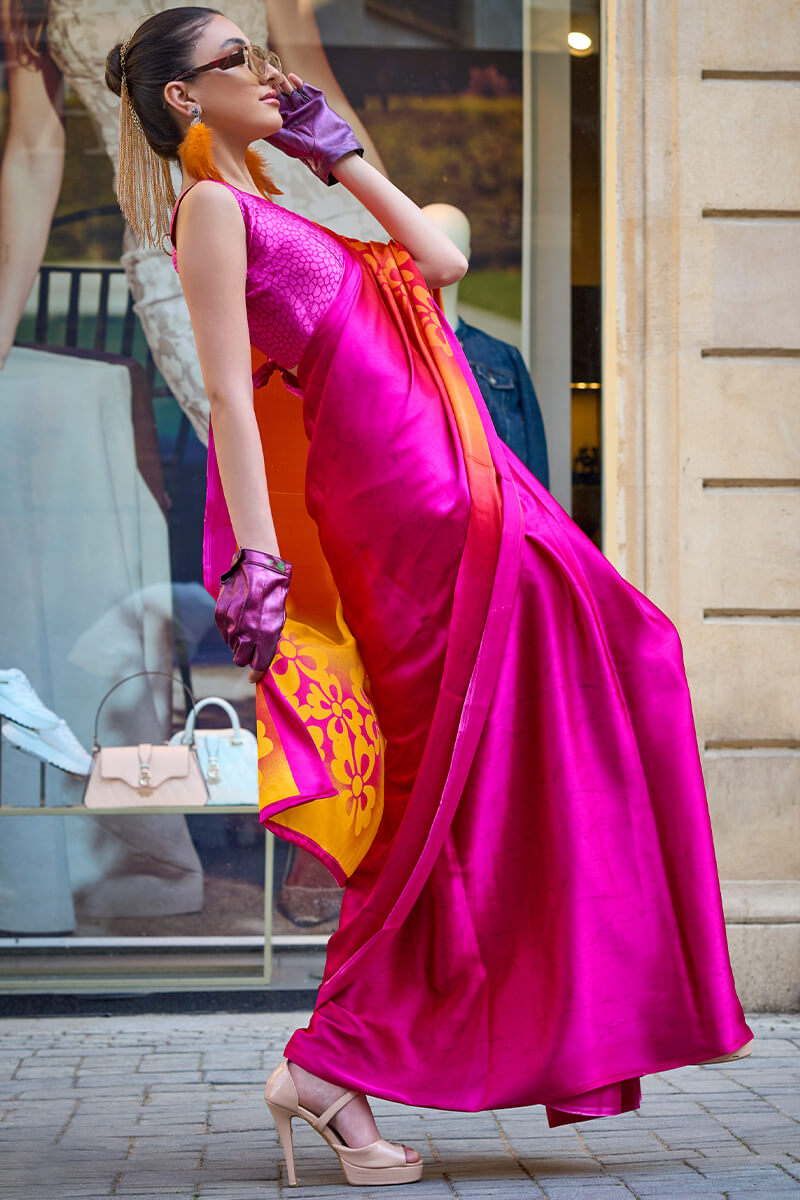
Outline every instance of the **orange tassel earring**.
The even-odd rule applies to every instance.
[[[260,154],[252,148],[247,149],[245,159],[246,166],[256,186],[263,196],[268,199],[275,195],[282,194],[281,190],[276,186],[268,172],[266,164]]]
[[[183,140],[178,148],[178,154],[184,170],[195,180],[208,179],[224,182],[223,178],[213,160],[211,129],[201,121],[200,108],[194,107],[192,111],[193,120]],[[270,177],[265,162],[255,150],[248,148],[245,158],[246,167],[260,193],[266,198],[281,193]]]
[[[199,108],[195,107],[192,111],[193,120],[183,140],[178,148],[178,154],[184,170],[196,180],[207,179],[222,181],[222,176],[214,163],[212,153],[212,139],[211,130],[201,121]]]

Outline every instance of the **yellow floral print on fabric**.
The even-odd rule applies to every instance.
[[[305,802],[270,816],[272,821],[304,834],[337,860],[348,875],[372,843],[383,811],[383,755],[385,743],[368,696],[366,674],[352,634],[345,623],[339,601],[336,618],[344,640],[335,643],[308,626],[288,619],[271,668],[273,681],[306,728],[338,794]],[[259,774],[263,808],[269,803],[268,777],[277,767],[281,749],[268,737],[263,723],[259,723]]]
[[[266,757],[275,748],[272,739],[267,736],[265,725],[263,721],[257,719],[257,740],[258,746],[259,764],[262,757]],[[259,793],[264,781],[261,769],[259,765],[258,774]]]

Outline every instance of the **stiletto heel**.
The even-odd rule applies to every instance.
[[[347,1184],[372,1186],[416,1181],[422,1176],[423,1160],[411,1164],[406,1161],[404,1146],[381,1139],[362,1147],[349,1147],[330,1123],[335,1114],[359,1093],[350,1089],[339,1097],[322,1113],[317,1115],[299,1104],[296,1088],[288,1069],[288,1062],[284,1057],[270,1075],[265,1086],[265,1100],[277,1127],[286,1160],[289,1186],[297,1186],[291,1125],[292,1117],[297,1116],[307,1121],[337,1153]]]
[[[280,1139],[287,1167],[288,1182],[289,1186],[297,1186],[294,1158],[292,1127],[292,1114],[279,1106],[274,1104],[267,1100],[268,1107],[275,1122]]]

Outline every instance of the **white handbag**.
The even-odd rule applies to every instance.
[[[242,728],[236,710],[225,700],[218,697],[208,697],[196,703],[188,716],[184,730],[177,733],[170,739],[169,745],[195,745],[200,767],[208,789],[208,805],[258,805],[258,761],[257,740],[253,733]],[[195,728],[196,714],[209,705],[218,706],[225,711],[231,723],[230,727],[208,730]]]

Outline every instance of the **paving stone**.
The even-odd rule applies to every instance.
[[[220,1085],[261,1086],[263,1092],[265,1077],[263,1069],[253,1068],[235,1070],[237,1069],[208,1069],[204,1074],[206,1083]]]
[[[101,1096],[105,1095],[116,1098],[141,1095],[151,1082],[151,1078],[126,1073],[120,1076],[94,1074],[90,1072],[79,1072],[75,1079],[73,1086],[68,1092],[64,1089],[63,1094],[94,1096]],[[33,1094],[34,1088],[22,1084],[21,1088],[29,1095]]]
[[[134,1056],[116,1059],[113,1055],[109,1057],[104,1054],[102,1057],[84,1058],[78,1060],[77,1074],[93,1075],[100,1076],[110,1074],[118,1076],[122,1074],[134,1074],[141,1060],[141,1056]]]
[[[705,1177],[713,1181],[715,1185],[725,1190],[729,1184],[733,1188],[739,1180],[743,1184],[755,1178],[762,1180],[766,1190],[774,1186],[796,1184],[796,1180],[792,1179],[783,1171],[766,1160],[750,1159],[746,1165],[736,1162],[717,1162],[699,1168]]]
[[[623,1181],[592,1183],[591,1198],[587,1196],[585,1189],[568,1184],[552,1184],[548,1183],[544,1185],[544,1193],[551,1200],[629,1200],[633,1194]]]
[[[248,1109],[226,1108],[221,1111],[215,1105],[210,1114],[210,1126],[213,1133],[220,1134],[245,1130],[260,1134],[270,1128],[263,1112]],[[382,1122],[381,1128],[385,1136],[389,1138],[389,1134]]]
[[[214,1070],[219,1072],[258,1069],[263,1073],[266,1069],[262,1060],[262,1054],[252,1050],[244,1051],[215,1049],[203,1052],[201,1057],[203,1070]]]
[[[629,1171],[638,1171],[643,1174],[663,1171],[670,1163],[681,1166],[686,1162],[685,1155],[680,1151],[667,1151],[662,1148],[636,1153],[627,1152],[623,1153],[604,1152],[598,1161],[611,1172],[619,1174]]]
[[[141,1089],[161,1083],[173,1086],[199,1084],[204,1082],[200,1071],[191,1069],[171,1070],[131,1073],[126,1073],[121,1082],[132,1090]],[[76,1086],[90,1090],[95,1087],[114,1091],[114,1085],[107,1075],[96,1075],[81,1071],[76,1081]]]
[[[268,1183],[252,1187],[238,1186],[235,1193],[235,1200],[280,1200],[282,1193],[278,1183]],[[202,1182],[198,1184],[198,1190],[193,1194],[199,1200],[231,1200],[232,1193],[230,1187],[226,1184],[221,1186],[215,1185],[208,1185]]]
[[[502,1196],[517,1197],[526,1200],[542,1200],[545,1194],[540,1185],[536,1181],[525,1178],[517,1180],[502,1180]],[[457,1196],[462,1200],[487,1200],[500,1194],[497,1183],[486,1184],[460,1180],[453,1183]]]
[[[469,1137],[497,1137],[502,1123],[497,1121],[491,1113],[478,1114],[443,1113],[435,1118],[423,1118],[421,1113],[419,1119],[425,1119],[425,1126],[438,1136],[450,1136],[458,1138]],[[408,1109],[395,1107],[389,1112],[379,1114],[376,1107],[374,1110],[381,1123],[381,1127],[408,1121]]]
[[[174,1072],[180,1075],[189,1071],[196,1072],[200,1070],[201,1055],[195,1051],[188,1051],[184,1053],[155,1053],[146,1055],[141,1058],[139,1064],[139,1074],[155,1074],[159,1075]]]
[[[800,1187],[796,1181],[786,1179],[785,1184],[779,1182],[770,1177],[762,1177],[759,1173],[748,1181],[736,1180],[731,1183],[726,1183],[722,1190],[725,1200],[751,1200],[755,1197],[761,1197],[767,1200],[789,1197],[797,1197],[800,1193]]]
[[[687,1173],[683,1175],[657,1180],[641,1180],[637,1177],[624,1176],[623,1180],[632,1194],[639,1200],[723,1200],[723,1193],[716,1187]]]
[[[590,1160],[584,1163],[550,1162],[536,1164],[520,1160],[520,1164],[526,1168],[526,1173],[533,1176],[541,1182],[579,1186],[590,1183],[612,1181],[616,1179],[618,1172],[614,1170],[608,1170],[601,1164]]]
[[[773,1191],[761,1184],[756,1184],[750,1188],[737,1187],[729,1189],[724,1192],[725,1200],[753,1200],[754,1196],[766,1197],[770,1200],[774,1195],[775,1199],[791,1196],[797,1197],[800,1191],[797,1185],[790,1191]]]

